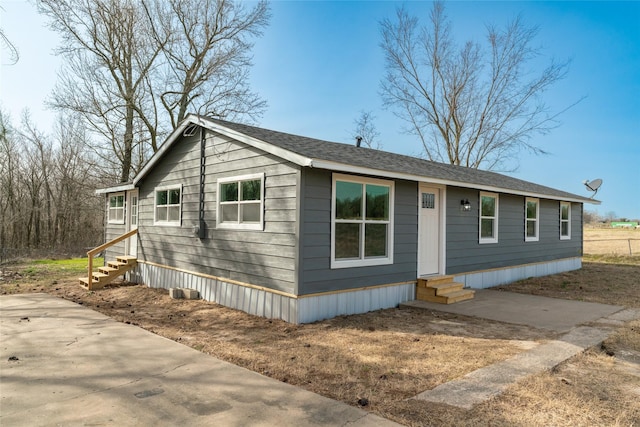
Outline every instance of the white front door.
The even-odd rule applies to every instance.
[[[440,253],[441,239],[440,214],[441,191],[439,188],[421,184],[419,188],[419,198],[418,202],[419,212],[418,264],[418,272],[419,276],[432,275],[440,273]]]
[[[127,231],[133,230],[138,228],[138,190],[131,190],[127,192]],[[138,239],[137,234],[135,234],[127,239],[125,244],[127,255],[136,256],[137,258],[137,247]]]

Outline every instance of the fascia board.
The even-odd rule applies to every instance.
[[[482,185],[471,183],[434,178],[405,173],[381,170],[356,166],[323,160],[313,158],[310,167],[349,173],[375,176],[419,182],[471,188],[490,192],[503,193],[554,200],[584,203],[589,203],[599,205],[601,202],[597,200],[585,198],[567,197],[556,196],[540,193],[520,191],[494,186]]]
[[[200,124],[210,130],[231,138],[238,141],[283,159],[291,162],[300,166],[311,166],[311,159],[306,157],[255,138],[246,135],[215,123],[208,121],[206,118],[198,117],[195,123]]]
[[[129,184],[124,184],[122,185],[105,188],[95,190],[95,194],[103,194],[119,192],[135,189],[135,185],[131,183],[127,183]]]

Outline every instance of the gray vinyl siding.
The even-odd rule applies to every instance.
[[[525,217],[525,196],[498,193],[498,243],[479,244],[479,191],[455,187],[448,187],[447,192],[446,257],[446,274],[452,274],[533,263],[582,256],[582,203],[571,203],[571,240],[560,240],[560,222],[559,218],[560,200],[539,199],[539,241],[526,242],[524,237]],[[467,198],[473,207],[470,212],[460,211],[460,202]]]
[[[394,230],[393,265],[331,269],[331,197],[332,173],[326,170],[304,169],[302,180],[300,247],[300,267],[299,294],[301,295],[408,281],[416,279],[417,265],[417,182],[395,181]]]
[[[298,167],[239,142],[207,133],[205,181],[205,206],[204,211],[207,233],[207,239],[198,239],[193,229],[199,222],[200,158],[200,138],[198,132],[195,136],[184,138],[173,146],[165,156],[139,184],[139,259],[174,267],[292,293],[296,292],[295,262],[297,255],[296,231],[297,223],[297,183],[299,175]],[[223,178],[264,172],[264,230],[216,229],[217,179]],[[154,225],[154,197],[156,187],[182,185],[182,199],[181,226]]]

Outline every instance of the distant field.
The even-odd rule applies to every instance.
[[[584,230],[584,254],[597,254],[606,255],[610,254],[623,255],[640,255],[640,229],[606,228],[590,228],[586,227]]]

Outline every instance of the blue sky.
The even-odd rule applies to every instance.
[[[551,153],[547,156],[521,155],[519,169],[509,175],[589,197],[581,181],[602,178],[604,183],[598,195],[601,205],[586,205],[587,209],[605,215],[613,211],[619,217],[640,218],[640,2],[447,2],[446,8],[453,25],[454,34],[462,40],[483,37],[486,24],[504,25],[519,13],[528,25],[539,26],[538,40],[548,58],[572,59],[568,77],[549,90],[545,99],[556,111],[586,97],[561,117],[562,125],[547,135],[536,137],[536,145]],[[379,22],[386,17],[393,17],[401,2],[382,2],[274,1],[272,5],[272,20],[263,37],[255,43],[252,88],[268,101],[269,107],[259,124],[264,127],[334,141],[350,143],[355,120],[362,110],[373,111],[384,150],[413,155],[421,152],[417,141],[402,133],[402,122],[382,106],[379,90],[384,71],[383,55],[379,45]],[[27,107],[45,132],[51,128],[52,114],[44,110],[43,102],[54,86],[59,63],[52,51],[59,39],[43,26],[43,21],[28,2],[3,1],[0,25],[21,51],[19,64],[8,66],[4,50],[0,78],[0,102],[17,123],[22,109]],[[426,20],[431,2],[406,2],[406,7],[412,13]]]

